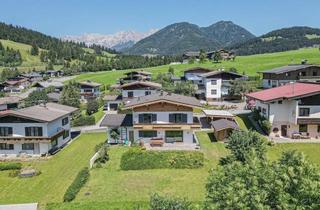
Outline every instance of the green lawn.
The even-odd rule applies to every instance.
[[[103,107],[101,107],[97,110],[99,111],[93,114],[93,115],[95,119],[95,123],[99,122],[104,115]]]
[[[249,129],[255,130],[255,128],[251,122],[248,117],[250,115],[248,114],[241,114],[236,116],[236,121],[238,124],[240,128],[241,129],[245,131],[251,130]]]
[[[300,63],[302,59],[307,59],[309,63],[320,64],[319,58],[320,54],[318,48],[307,48],[298,50],[275,53],[264,54],[245,56],[237,56],[236,61],[223,61],[220,63],[216,64],[209,62],[202,64],[197,63],[193,64],[184,64],[172,65],[175,70],[175,74],[181,76],[184,70],[190,68],[198,66],[203,67],[210,68],[214,69],[221,68],[227,69],[231,67],[234,67],[241,73],[245,72],[248,75],[257,75],[257,72],[260,71],[294,63]],[[110,84],[114,84],[118,79],[122,77],[124,73],[131,70],[118,70],[116,71],[109,71],[93,73],[88,73],[79,75],[76,79],[77,81],[90,80],[101,83],[106,85]],[[154,74],[167,72],[169,65],[160,66],[149,68],[144,69],[151,72]]]
[[[30,178],[13,178],[8,176],[9,172],[6,171],[0,172],[0,183],[1,187],[0,194],[0,204],[17,203],[39,202],[42,207],[49,202],[62,202],[63,195],[67,188],[71,183],[77,174],[83,167],[88,166],[89,160],[94,153],[94,149],[97,144],[106,140],[106,137],[104,133],[97,133],[93,134],[83,134],[71,144],[47,161],[36,161],[25,163],[23,165],[30,165],[42,172],[39,176]]]

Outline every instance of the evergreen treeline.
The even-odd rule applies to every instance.
[[[307,27],[292,27],[273,31],[261,36],[242,43],[234,45],[229,49],[235,50],[238,55],[246,55],[266,53],[279,52],[291,50],[296,50],[300,48],[307,47],[311,47],[315,45],[320,45],[320,29],[313,28]]]
[[[2,66],[11,67],[20,65],[22,62],[21,54],[20,54],[19,50],[15,50],[7,47],[6,49],[0,42],[0,66]]]

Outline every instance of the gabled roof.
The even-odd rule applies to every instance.
[[[302,83],[290,83],[283,86],[281,86],[264,90],[251,93],[250,94],[246,94],[247,97],[259,100],[265,102],[269,102],[277,100],[288,99],[293,99],[300,98],[313,95],[320,94],[320,84]]]
[[[62,83],[57,81],[53,81],[47,80],[49,81],[37,82],[32,86],[36,87],[39,86],[45,88],[47,88],[51,86],[58,88],[61,88],[65,85]]]
[[[295,71],[311,67],[316,67],[320,68],[320,66],[319,65],[305,64],[292,64],[294,65],[289,65],[275,68],[268,70],[262,71],[259,73],[268,73],[279,74]]]
[[[103,98],[104,101],[121,101],[122,100],[122,96],[120,95],[105,95]]]
[[[206,69],[208,68],[198,67],[193,67],[195,68],[191,68],[184,71],[184,73],[196,72],[199,73],[205,73],[213,71],[214,70]]]
[[[82,81],[78,83],[81,85],[83,85],[93,87],[98,87],[102,85],[99,83],[93,82],[88,80],[86,81]]]
[[[212,121],[211,124],[214,129],[214,131],[218,131],[226,129],[233,129],[238,130],[239,128],[239,127],[236,122],[230,120],[224,119],[218,119],[220,120]]]
[[[151,87],[156,89],[160,89],[162,86],[161,84],[153,82],[145,81],[133,81],[135,82],[126,83],[117,87],[120,89],[121,89],[133,86],[138,86]]]
[[[237,73],[226,71],[212,71],[201,75],[200,76],[205,78],[208,77],[215,75],[224,74],[228,74],[233,75],[239,77],[245,77],[242,75]]]
[[[132,127],[133,123],[132,122],[132,114],[107,114],[101,122],[100,127],[121,127],[119,126],[128,127]]]
[[[9,110],[1,112],[0,113],[0,118],[6,116],[14,116],[23,118],[30,119],[41,122],[50,122],[61,117],[68,115],[78,110],[78,108],[76,108],[59,104],[53,103],[48,103],[45,105],[39,105],[28,107],[23,109],[15,110]]]
[[[138,74],[148,76],[152,75],[152,73],[146,71],[140,70],[142,71],[132,71],[125,73],[125,75],[134,74]]]
[[[4,97],[0,98],[0,105],[11,104],[17,103],[21,101],[22,99],[22,98],[15,96],[7,96],[9,97]]]
[[[125,103],[124,109],[130,109],[136,107],[143,106],[160,102],[164,102],[176,104],[180,105],[194,108],[195,107],[199,107],[200,109],[201,105],[200,102],[195,98],[193,97],[175,94],[171,93],[164,92],[160,92],[158,93],[149,95],[135,98],[133,98],[129,101]]]

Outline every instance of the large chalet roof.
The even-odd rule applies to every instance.
[[[121,127],[119,126],[126,127],[130,127],[133,125],[132,122],[132,114],[107,114],[101,122],[100,125],[100,127]]]
[[[304,97],[313,95],[320,94],[320,85],[318,84],[304,83],[290,83],[283,86],[281,86],[264,90],[255,92],[248,94],[246,94],[247,97],[259,100],[265,102],[269,102],[277,100],[288,99],[292,99]]]
[[[275,68],[268,70],[262,71],[259,73],[268,73],[279,74],[295,71],[311,67],[316,67],[320,68],[320,66],[311,64],[292,64],[294,65],[289,65]]]
[[[40,87],[47,88],[51,86],[58,88],[61,88],[65,85],[61,82],[48,80],[49,81],[37,82],[32,86],[36,87]]]
[[[18,117],[30,119],[41,122],[50,122],[55,120],[59,118],[70,114],[78,110],[77,108],[72,107],[54,103],[48,103],[44,105],[39,105],[28,107],[23,109],[15,110],[9,110],[1,112],[0,113],[0,118],[6,116],[16,116]]]
[[[169,103],[178,104],[182,106],[195,107],[201,107],[200,103],[197,99],[193,97],[175,94],[171,93],[164,92],[160,92],[158,93],[149,95],[135,98],[133,98],[125,104],[124,109],[130,109],[136,107],[152,104],[159,102],[165,102]]]
[[[135,82],[126,83],[117,87],[117,88],[122,89],[123,89],[136,86],[139,87],[141,86],[145,87],[149,87],[157,89],[159,89],[163,86],[161,84],[153,82],[145,81],[133,81]]]
[[[214,70],[206,69],[208,68],[198,67],[193,67],[195,68],[191,68],[184,71],[184,73],[205,73],[213,71]]]
[[[98,87],[102,85],[99,83],[93,82],[88,80],[86,81],[79,82],[80,85],[92,87]]]
[[[201,77],[207,78],[208,77],[217,75],[222,74],[228,74],[241,78],[239,77],[244,77],[243,75],[236,73],[228,71],[223,71],[219,70],[217,71],[211,71],[207,73],[201,75]]]

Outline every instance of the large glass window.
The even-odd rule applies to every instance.
[[[310,112],[310,108],[299,108],[299,116],[309,116]]]
[[[0,127],[0,136],[12,136],[13,132],[13,131],[12,127]]]
[[[65,138],[69,137],[70,130],[69,132],[69,130],[65,130],[63,134],[63,139],[67,139]]]
[[[187,114],[181,113],[175,113],[173,114],[169,114],[169,122],[172,123],[187,123]]]
[[[142,138],[150,138],[157,137],[157,131],[149,130],[142,130],[144,131],[139,131],[139,137]]]
[[[303,133],[308,132],[308,128],[307,124],[299,124],[299,132],[305,132]]]
[[[183,131],[165,131],[166,138],[166,142],[183,142]]]
[[[22,150],[34,150],[34,143],[25,143],[23,144],[22,145]]]
[[[156,114],[146,113],[144,114],[139,114],[139,123],[151,123],[157,121],[157,116]]]
[[[25,135],[28,136],[42,136],[43,134],[43,132],[42,127],[25,127]]]
[[[14,144],[0,143],[0,150],[14,150]]]

